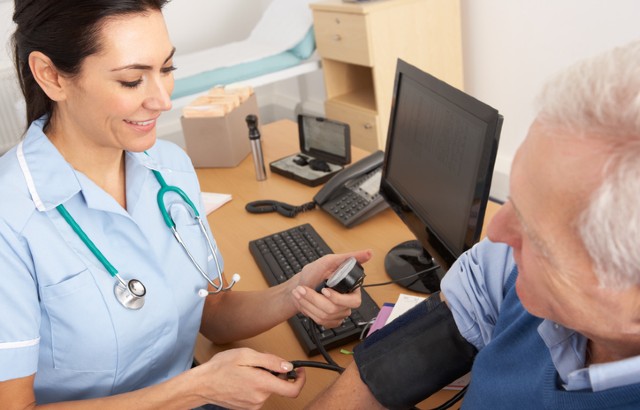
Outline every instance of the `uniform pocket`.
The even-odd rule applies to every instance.
[[[89,271],[85,270],[57,284],[43,287],[41,291],[42,302],[49,317],[51,332],[51,339],[54,368],[59,369],[91,372],[100,371],[112,371],[116,369],[117,357],[117,345],[112,320],[102,294]]]
[[[197,221],[193,216],[190,209],[186,203],[180,201],[169,203],[168,211],[176,225],[176,229],[184,241],[188,250],[201,265],[205,267],[210,252],[205,238]]]
[[[222,272],[224,266],[222,258],[218,250],[216,254],[218,262],[220,266],[220,271],[216,265],[214,256],[209,248],[206,237],[197,221],[193,216],[190,209],[184,201],[177,201],[169,204],[168,211],[174,221],[178,232],[184,242],[185,246],[196,262],[206,273],[208,277],[217,282],[218,272]],[[208,234],[213,250],[217,250],[217,246],[214,238]],[[200,275],[194,265],[193,270],[196,275]],[[186,253],[182,249],[180,252],[187,258]],[[202,286],[206,286],[206,282],[202,282]],[[186,262],[191,266],[191,261]],[[201,215],[201,219],[207,217]]]

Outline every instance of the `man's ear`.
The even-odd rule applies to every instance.
[[[35,80],[50,99],[57,102],[62,101],[66,98],[65,90],[64,86],[65,82],[58,70],[48,56],[38,51],[34,51],[30,53],[28,61],[30,68]]]

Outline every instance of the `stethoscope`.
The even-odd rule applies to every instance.
[[[211,291],[200,289],[197,295],[204,297],[208,295],[230,290],[240,279],[238,273],[234,274],[231,283],[225,288],[216,250],[208,234],[196,207],[184,191],[176,186],[168,185],[158,170],[152,170],[161,187],[157,195],[157,203],[166,225],[170,228],[174,236],[186,253],[191,261],[200,273],[215,290]],[[193,218],[198,222],[200,229],[206,240],[209,250],[213,256],[218,276],[214,279],[209,278],[204,270],[191,254],[176,227],[175,223],[167,211],[164,201],[164,195],[168,192],[173,192],[179,195],[188,206],[192,213]],[[114,289],[116,300],[126,308],[134,310],[140,309],[144,304],[146,293],[146,288],[139,279],[124,280],[119,274],[117,269],[110,263],[77,223],[61,203],[56,208],[65,220],[104,267],[111,276],[117,279]]]

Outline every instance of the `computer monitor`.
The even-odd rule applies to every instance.
[[[395,79],[393,100],[384,159],[380,192],[395,212],[413,233],[416,239],[401,243],[388,252],[385,258],[385,268],[388,274],[402,286],[418,292],[431,293],[440,290],[440,281],[453,262],[479,240],[489,193],[502,122],[502,117],[498,111],[454,87],[403,61],[398,59]]]

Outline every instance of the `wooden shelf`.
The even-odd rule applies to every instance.
[[[385,148],[397,62],[399,58],[461,89],[463,82],[459,0],[384,0],[362,3],[345,3],[341,0],[327,0],[311,4],[318,52],[321,57],[327,97],[325,112],[327,117],[348,123],[351,127],[353,145],[371,151]]]
[[[377,114],[375,103],[375,100],[372,89],[361,89],[334,97],[330,100],[347,106],[365,111],[370,111],[371,116]]]

